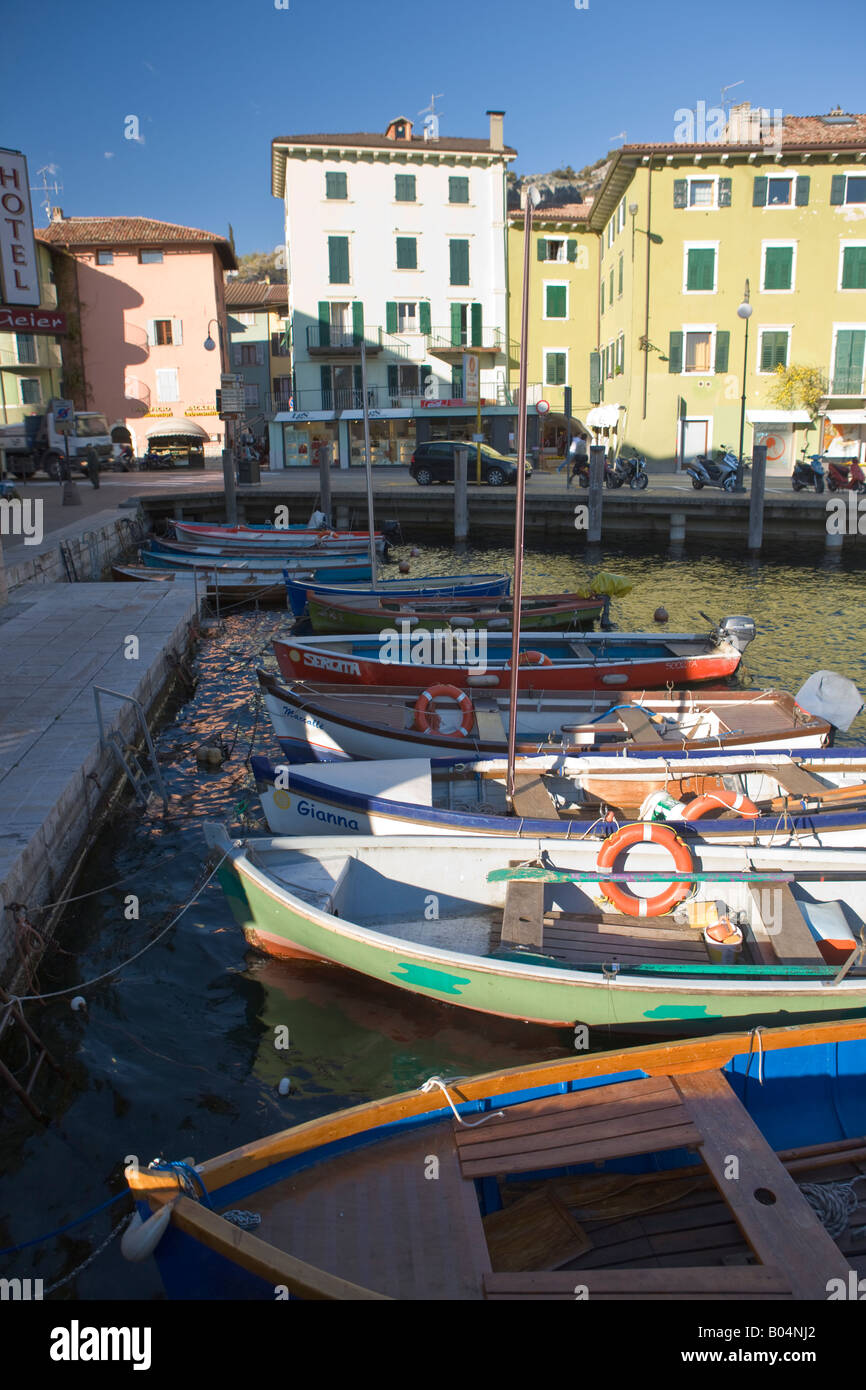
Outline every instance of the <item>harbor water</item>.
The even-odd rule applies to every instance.
[[[0,1249],[52,1232],[125,1189],[123,1165],[157,1157],[200,1160],[335,1109],[417,1086],[431,1075],[454,1077],[568,1054],[568,1035],[476,1015],[369,982],[324,964],[271,961],[248,948],[216,883],[210,883],[175,925],[165,930],[205,877],[204,820],[266,834],[247,763],[251,751],[280,756],[258,698],[254,667],[270,663],[269,642],[288,627],[286,612],[234,610],[201,639],[194,663],[196,687],[179,689],[155,741],[170,803],[144,813],[130,794],[90,855],[31,993],[52,994],[107,975],[101,984],[81,990],[88,1007],[73,1012],[69,992],[28,1010],[28,1017],[68,1073],[62,1081],[44,1068],[37,1083],[39,1103],[52,1115],[51,1125],[41,1128],[4,1093],[0,1164]],[[707,620],[740,613],[754,616],[759,632],[744,661],[740,684],[796,690],[816,669],[838,670],[866,692],[863,622],[866,567],[841,555],[781,556],[756,562],[721,554],[667,560],[656,555],[608,551],[593,569],[570,554],[527,554],[524,585],[528,593],[569,591],[602,568],[624,575],[635,587],[611,609],[619,629],[653,629],[653,612],[662,604],[670,614],[669,631],[703,631]],[[125,1198],[78,1227],[4,1260],[4,1275],[43,1279],[46,1291],[88,1259],[129,1209]],[[163,1296],[153,1261],[127,1265],[116,1241],[51,1297],[150,1299]],[[413,574],[511,569],[507,552],[426,550],[411,562]],[[220,768],[201,767],[195,756],[201,745],[221,745],[228,756]],[[842,742],[866,745],[866,719],[862,715]],[[28,1061],[24,1051],[10,1060],[23,1071]],[[291,1081],[287,1096],[277,1090],[283,1077]]]

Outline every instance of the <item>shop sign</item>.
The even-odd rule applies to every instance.
[[[4,300],[7,304],[39,306],[41,298],[26,158],[19,152],[0,149],[0,273]]]

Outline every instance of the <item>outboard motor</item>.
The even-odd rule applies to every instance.
[[[754,639],[756,635],[756,626],[754,620],[744,615],[735,615],[727,617],[719,624],[717,629],[720,640],[726,640],[742,654]]]
[[[833,735],[837,729],[846,732],[864,708],[862,696],[852,681],[832,671],[822,670],[810,676],[795,696],[796,703],[802,709],[815,717],[827,720],[833,727]]]

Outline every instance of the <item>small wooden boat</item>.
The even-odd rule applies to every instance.
[[[306,586],[302,580],[289,577],[286,581],[290,608],[297,618],[307,613],[308,598],[312,594],[318,597],[331,596],[341,599],[345,597],[378,599],[383,598],[435,598],[443,600],[453,597],[490,597],[507,595],[510,588],[510,579],[505,574],[481,574],[477,575],[435,576],[382,581],[374,588],[368,584],[313,583]]]
[[[369,550],[365,547],[337,550],[324,546],[312,546],[298,549],[272,550],[200,544],[195,545],[163,538],[152,538],[151,546],[159,552],[174,556],[234,559],[246,559],[259,566],[277,569],[282,565],[302,565],[312,569],[323,562],[335,568],[362,563],[369,565]]]
[[[493,632],[509,632],[512,624],[513,604],[509,598],[448,598],[446,608],[441,597],[431,599],[382,596],[350,596],[339,598],[308,596],[307,608],[314,633],[379,633],[384,629],[407,621],[413,629],[481,628]],[[521,624],[538,631],[590,629],[605,611],[605,596],[586,598],[576,594],[526,596],[521,603]]]
[[[139,558],[142,565],[158,570],[190,570],[194,569],[211,574],[216,571],[223,573],[242,572],[265,576],[273,584],[279,576],[285,581],[286,574],[296,575],[305,583],[319,577],[330,580],[356,579],[368,582],[371,576],[370,563],[361,558],[335,556],[321,559],[311,555],[304,559],[289,560],[263,555],[258,557],[209,556],[201,552],[187,553],[167,549],[165,543],[152,541],[140,549]]]
[[[112,579],[123,582],[179,582],[194,586],[198,572],[200,590],[212,598],[218,595],[221,602],[229,604],[252,602],[283,607],[286,601],[285,588],[283,581],[277,582],[272,578],[262,581],[262,575],[233,571],[209,570],[203,574],[195,569],[181,570],[165,570],[139,566],[112,565]]]
[[[250,943],[270,955],[307,956],[327,961],[393,986],[485,1014],[563,1027],[579,1022],[640,1033],[695,1033],[789,1020],[851,1017],[866,1010],[866,975],[852,931],[866,948],[866,851],[683,843],[668,826],[642,824],[623,828],[600,848],[591,842],[500,837],[364,837],[346,831],[340,837],[230,839],[222,826],[204,825],[206,841],[221,856],[219,876],[232,911]],[[716,963],[708,931],[721,922],[740,952],[729,964]],[[652,885],[649,899],[631,891],[634,882]],[[670,914],[687,899],[683,921]],[[616,868],[627,853],[630,869]],[[844,964],[827,963],[825,952]]]
[[[272,835],[355,832],[366,835],[498,835],[603,841],[624,822],[662,820],[680,835],[716,844],[749,843],[838,847],[866,845],[866,748],[833,748],[795,757],[790,754],[686,754],[524,758],[516,762],[513,807],[506,796],[507,760],[406,759],[275,767],[268,759],[254,756],[250,763]]]
[[[866,1023],[812,1024],[582,1055],[457,1080],[432,1078],[418,1089],[295,1125],[198,1164],[161,1161],[124,1170],[142,1224],[123,1238],[130,1259],[153,1253],[165,1290],[171,1299],[507,1300],[839,1300],[855,1297],[864,1259],[856,1228],[863,1220],[861,1179],[866,1158]],[[822,1184],[827,1193],[854,1197],[834,1240],[814,1210]],[[731,1154],[738,1157],[737,1181],[732,1181]]]
[[[516,676],[519,690],[569,691],[614,688],[630,690],[723,681],[737,672],[743,653],[756,632],[751,619],[729,617],[708,635],[641,633],[523,633],[520,640],[521,664]],[[285,680],[325,680],[357,686],[429,686],[441,684],[462,688],[510,689],[511,635],[474,630],[414,631],[405,621],[377,638],[361,633],[332,637],[276,639],[272,647]]]
[[[233,526],[183,522],[174,519],[171,523],[178,541],[198,547],[216,548],[248,554],[255,554],[265,551],[278,554],[288,554],[311,548],[341,552],[365,553],[369,551],[369,532],[289,526],[285,528],[239,525]],[[388,545],[387,538],[379,531],[374,536],[377,553],[384,555]]]
[[[649,690],[617,701],[609,692],[526,692],[518,698],[516,751],[521,757],[548,752],[564,756],[603,752],[641,751],[675,756],[685,751],[775,748],[786,749],[820,748],[832,734],[829,720],[808,714],[789,693],[772,690],[682,692]],[[259,668],[257,674],[264,702],[284,757],[292,762],[419,757],[503,757],[507,750],[509,715],[507,692],[465,692],[472,706],[472,722],[467,735],[463,733],[464,710],[442,708],[438,730],[430,719],[419,720],[416,706],[425,692],[423,687],[384,686],[374,690],[305,682],[286,685],[272,673]]]

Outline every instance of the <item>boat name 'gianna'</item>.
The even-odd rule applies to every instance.
[[[322,809],[305,800],[298,800],[296,810],[299,816],[307,817],[321,822],[359,831],[358,821],[333,812],[326,812]]]

